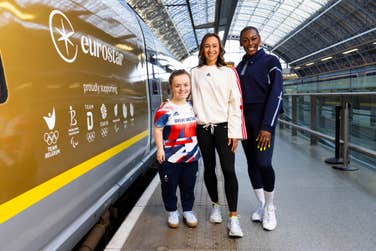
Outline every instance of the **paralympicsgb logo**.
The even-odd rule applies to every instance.
[[[75,32],[73,27],[70,21],[64,13],[58,10],[54,10],[50,13],[49,20],[49,26],[51,38],[56,50],[62,59],[70,64],[76,60],[78,52],[78,45],[75,45],[71,40],[71,39]]]

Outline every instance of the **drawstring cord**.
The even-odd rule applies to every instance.
[[[211,135],[214,135],[214,130],[217,125],[215,124],[210,123],[203,125],[203,127],[205,130],[209,130],[207,129],[210,128]]]

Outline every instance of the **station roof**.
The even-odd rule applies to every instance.
[[[231,0],[126,0],[135,9],[148,25],[174,55],[180,60],[186,58],[198,49],[201,39],[207,32],[215,32],[223,38],[223,44],[228,40],[238,40],[240,31],[244,27],[250,25],[259,29],[262,40],[262,46],[280,57],[293,68],[298,75],[303,76],[375,64],[376,60],[376,1],[366,0]]]

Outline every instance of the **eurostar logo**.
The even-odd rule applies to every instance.
[[[66,62],[71,63],[75,61],[77,57],[78,51],[78,46],[74,44],[71,40],[75,32],[73,27],[70,21],[64,13],[58,10],[54,10],[50,13],[49,20],[49,26],[51,38],[55,48],[61,58]]]

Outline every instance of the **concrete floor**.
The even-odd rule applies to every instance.
[[[245,157],[241,145],[236,154],[236,165],[239,184],[239,197],[238,210],[244,237],[239,239],[228,238],[225,226],[227,209],[225,205],[223,212],[225,223],[214,225],[208,222],[210,201],[202,177],[202,162],[195,191],[196,197],[194,209],[199,219],[198,228],[190,229],[182,223],[177,229],[171,229],[167,227],[166,220],[167,215],[164,209],[161,198],[160,187],[158,186],[121,250],[229,250],[376,250],[376,171],[361,167],[358,171],[348,172],[336,170],[324,163],[324,158],[333,157],[334,153],[320,146],[310,146],[308,141],[298,137],[291,137],[289,130],[277,131],[275,151],[273,162],[276,173],[276,191],[275,200],[278,224],[276,230],[269,232],[263,230],[260,223],[255,223],[250,220],[250,214],[256,208],[257,204],[248,176]],[[223,179],[219,180],[221,202],[226,205],[223,191]]]

